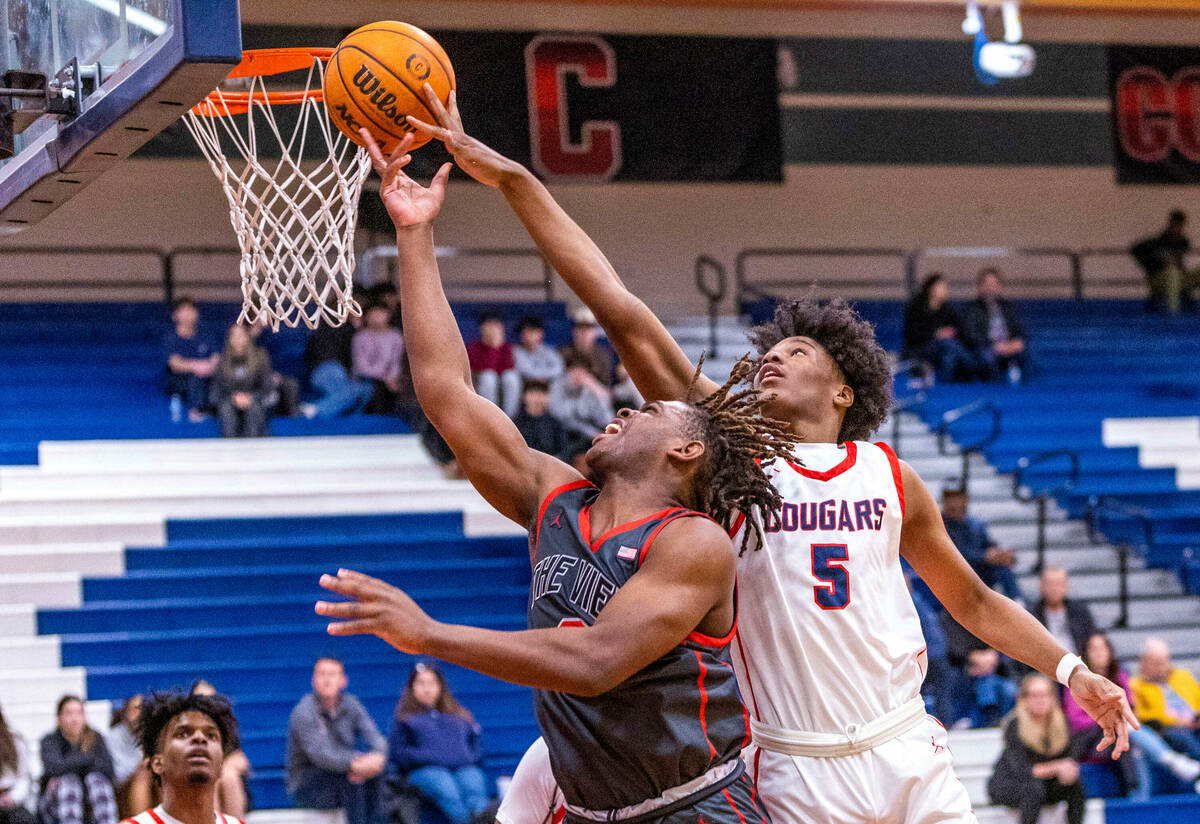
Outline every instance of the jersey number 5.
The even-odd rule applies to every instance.
[[[845,608],[850,602],[850,590],[849,573],[842,563],[848,560],[848,547],[844,544],[813,544],[811,548],[812,556],[812,568],[814,577],[825,583],[813,587],[815,604],[826,610],[839,610]]]

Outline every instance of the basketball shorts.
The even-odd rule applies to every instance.
[[[651,813],[634,818],[620,820],[620,824],[719,824],[771,824],[758,797],[748,772],[743,770],[736,779],[720,789],[686,805],[674,806],[670,811],[659,814]],[[567,824],[594,824],[567,813]]]

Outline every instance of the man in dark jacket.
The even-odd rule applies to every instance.
[[[521,398],[521,408],[513,421],[529,447],[544,453],[562,457],[568,447],[568,436],[564,424],[549,412],[550,390],[548,382],[537,380],[527,380],[524,385]]]
[[[1069,579],[1067,571],[1060,567],[1047,566],[1043,570],[1040,583],[1040,599],[1031,611],[1035,618],[1046,627],[1064,647],[1077,654],[1081,654],[1086,647],[1087,639],[1097,631],[1095,621],[1086,603],[1069,599]]]
[[[1166,311],[1175,315],[1181,308],[1193,309],[1193,294],[1200,285],[1200,269],[1188,269],[1185,258],[1190,250],[1190,241],[1184,232],[1188,215],[1181,210],[1173,210],[1169,216],[1167,226],[1161,234],[1144,239],[1132,245],[1129,251],[1146,275],[1150,291],[1149,308],[1153,311]]]
[[[1025,329],[1013,305],[1001,296],[1002,286],[997,268],[989,267],[980,271],[976,278],[977,298],[968,305],[964,319],[965,335],[968,343],[988,369],[992,380],[1007,379],[1014,384],[1027,377],[1029,368]]]

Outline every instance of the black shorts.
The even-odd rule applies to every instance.
[[[719,784],[717,789],[695,800],[686,801],[682,804],[673,804],[661,814],[649,813],[629,819],[622,820],[612,824],[771,824],[764,807],[758,802],[755,788],[743,766],[739,766],[732,776]],[[567,812],[567,824],[595,824],[573,816]]]

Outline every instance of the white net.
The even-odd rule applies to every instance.
[[[287,106],[296,114],[295,126],[280,128],[268,97],[264,77],[247,77],[249,105],[246,92],[223,93],[219,88],[210,98],[185,116],[186,124],[220,182],[230,205],[231,220],[242,253],[240,268],[243,305],[239,323],[253,324],[263,320],[275,331],[282,325],[315,327],[322,322],[337,326],[362,312],[353,298],[354,236],[359,198],[370,167],[369,155],[332,126],[322,100],[304,96],[301,102]],[[322,86],[324,63],[315,57],[306,77],[305,92]]]

